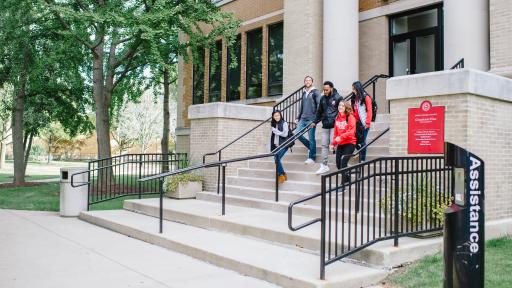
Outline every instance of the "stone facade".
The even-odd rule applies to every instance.
[[[304,77],[308,75],[312,76],[315,81],[314,85],[320,89],[323,78],[322,72],[323,62],[322,52],[323,42],[323,6],[322,1],[314,0],[285,0],[284,5],[284,56],[284,66],[283,95],[289,95],[303,84]],[[287,26],[286,23],[292,23]]]
[[[490,12],[490,58],[491,72],[499,74],[506,77],[512,78],[512,18],[512,1],[506,0],[490,0],[489,6]]]
[[[400,1],[398,0],[359,0],[359,11],[361,12],[384,6],[390,4],[390,3]]]
[[[261,107],[227,103],[211,103],[191,106],[189,112],[191,119],[190,148],[190,165],[202,163],[202,158],[204,154],[214,152],[227,144],[270,117],[272,109],[267,107]],[[241,139],[222,152],[222,160],[254,155],[260,153],[265,153],[269,151],[270,123],[262,126]],[[215,191],[217,180],[217,168],[210,168],[197,171],[204,177],[204,189],[208,191]],[[235,175],[237,167],[247,167],[247,161],[229,164],[226,169],[226,175]],[[207,157],[206,162],[213,162],[218,160],[218,155]]]
[[[373,76],[377,74],[389,74],[389,31],[388,18],[384,16],[381,17],[373,18],[359,23],[359,32],[360,30],[359,41],[360,52],[359,55],[359,77],[360,81],[365,81]],[[379,113],[389,113],[387,100],[385,94],[386,90],[385,79],[382,79],[377,82],[376,89],[376,99],[379,109]],[[372,93],[371,86],[366,92]]]
[[[445,106],[445,141],[451,142],[464,148],[474,153],[485,161],[486,220],[494,220],[512,218],[512,195],[509,190],[512,185],[512,145],[509,141],[512,137],[512,126],[508,125],[512,120],[512,94],[512,80],[488,73],[467,69],[456,71],[447,71],[408,76],[397,77],[388,81],[387,96],[391,103],[390,130],[390,154],[395,155],[407,155],[408,108],[417,108],[423,100],[430,100],[434,106]]]

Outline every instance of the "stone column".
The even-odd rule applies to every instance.
[[[294,91],[303,85],[304,76],[308,75],[314,77],[314,86],[321,89],[322,75],[322,36],[323,1],[315,0],[284,0],[284,37],[283,48],[284,52],[283,67],[284,72],[283,87],[283,96],[287,96]]]
[[[351,84],[358,79],[359,75],[359,0],[346,0],[342,1],[336,0],[325,0],[323,9],[324,13],[323,22],[323,80],[331,80],[340,93],[344,95],[351,91]]]
[[[450,0],[444,2],[444,61],[445,69],[449,69],[453,65],[462,58],[464,58],[465,68],[471,68],[485,71],[489,70],[489,0]]]

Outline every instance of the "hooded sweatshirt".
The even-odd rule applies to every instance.
[[[347,122],[346,114],[339,112],[334,125],[334,132],[333,139],[331,145],[335,146],[338,145],[352,144],[356,145],[356,138],[355,134],[356,128],[356,120],[353,114],[351,112],[348,117],[348,121]]]

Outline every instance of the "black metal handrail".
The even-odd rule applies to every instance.
[[[291,114],[296,113],[298,108],[294,107],[302,100],[302,94],[304,90],[305,86],[301,87],[272,107],[274,112],[277,109],[281,110],[284,120],[288,122],[290,126],[288,127],[292,128],[294,121],[293,115]],[[203,164],[206,162],[206,157],[211,156],[218,155],[218,161],[222,161],[222,151],[237,142],[251,133],[266,123],[270,122],[271,117],[268,118],[249,130],[214,152],[204,154],[202,158]],[[220,166],[217,172],[217,194],[219,194],[220,185]],[[287,102],[292,102],[285,106],[284,104],[289,103]]]
[[[442,230],[442,220],[436,215],[443,205],[449,205],[452,198],[451,179],[452,168],[445,165],[443,156],[425,156],[423,157],[383,157],[354,165],[323,175],[321,179],[321,192],[289,204],[288,225],[291,231],[295,231],[318,222],[321,222],[320,261],[320,278],[325,279],[325,267],[380,241],[393,239],[396,247],[400,237],[434,231]],[[292,226],[292,212],[293,206],[321,196],[321,216],[296,227]]]
[[[293,208],[297,205],[311,200],[315,198],[320,197],[322,193],[321,192],[313,194],[298,200],[291,202],[288,207],[288,228],[292,231],[297,231],[311,225],[321,221],[321,218],[316,218],[312,220],[306,222],[298,226],[293,226]],[[352,158],[360,154],[363,149],[365,149],[376,141],[380,138],[390,130],[389,127],[383,131],[377,136],[365,145],[356,151],[351,154],[347,155],[342,155],[342,159],[346,157]]]
[[[461,58],[457,63],[450,68],[450,70],[457,69],[463,69],[464,67],[464,58]]]
[[[352,153],[353,154],[342,155],[341,160],[342,160],[347,157],[350,158],[354,157],[358,155],[365,149],[366,149],[372,144],[382,137],[382,136],[390,131],[390,128],[386,128],[385,130],[380,133],[373,139],[357,150]]]
[[[140,178],[149,175],[159,174],[165,171],[174,170],[186,167],[188,164],[187,154],[183,153],[170,153],[166,154],[154,153],[149,154],[124,154],[92,161],[88,162],[88,166],[87,170],[70,175],[71,185],[74,188],[83,186],[87,186],[88,198],[88,209],[95,204],[126,196],[138,196],[139,200],[144,195],[155,194],[159,193],[157,182],[139,183],[136,181]],[[87,180],[79,183],[75,180],[77,176],[86,174]]]
[[[289,123],[291,129],[294,125],[294,121],[299,111],[305,86],[301,87],[275,105],[273,107],[273,111],[280,110],[285,121]],[[204,154],[202,158],[202,164],[206,163],[206,157],[211,156],[218,155],[218,161],[222,161],[222,151],[235,143],[271,120],[271,116],[265,120],[222,147],[214,152]],[[389,78],[389,76],[384,74],[377,74],[370,78],[363,85],[364,90],[371,84],[373,88],[372,96],[374,100],[376,96],[376,84],[379,78]],[[219,194],[220,184],[220,166],[217,172],[217,194]],[[352,98],[355,93],[352,92],[344,98],[344,101]]]
[[[137,180],[141,183],[155,180],[159,181],[160,195],[160,201],[159,230],[161,234],[163,231],[163,180],[164,178],[200,169],[216,167],[222,168],[222,202],[221,206],[222,211],[222,215],[225,215],[225,194],[226,183],[225,179],[226,175],[225,169],[227,164],[263,158],[275,156],[278,152],[287,147],[301,136],[309,131],[312,128],[308,125],[297,132],[291,137],[287,139],[281,144],[269,153],[255,155],[237,158],[224,160],[196,165],[181,169],[147,177]],[[278,177],[276,168],[275,187],[275,201],[279,201]]]
[[[213,156],[219,154],[224,150],[252,132],[263,125],[271,120],[271,117],[263,121],[254,127],[250,129],[241,135],[214,152],[203,154],[203,163],[205,163],[207,156]],[[291,99],[300,95],[301,97],[304,87],[303,85],[302,87],[298,89],[275,105],[273,107],[275,111],[282,103],[285,103]],[[293,123],[293,119],[287,119],[284,114],[289,114],[284,111],[286,109],[278,109],[282,111],[284,119],[289,123]],[[294,103],[301,100],[300,96],[298,101],[297,99]],[[288,105],[287,108],[288,108],[292,105]],[[221,158],[219,155],[219,162]]]
[[[372,90],[373,92],[371,96],[374,100],[375,98],[376,90],[376,86],[375,86],[379,78],[380,79],[385,79],[389,78],[389,76],[385,74],[377,74],[379,75],[375,75],[362,84],[363,88],[364,89],[365,89],[370,85],[372,85]],[[343,98],[344,101],[350,100],[353,96],[354,98],[354,92],[352,92]]]

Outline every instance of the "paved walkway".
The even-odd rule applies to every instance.
[[[212,287],[277,288],[274,285],[238,274],[153,245],[124,236],[84,222],[75,218],[63,218],[52,212],[0,210],[0,288],[26,287],[51,288],[107,287],[111,288],[122,287],[176,287]]]

